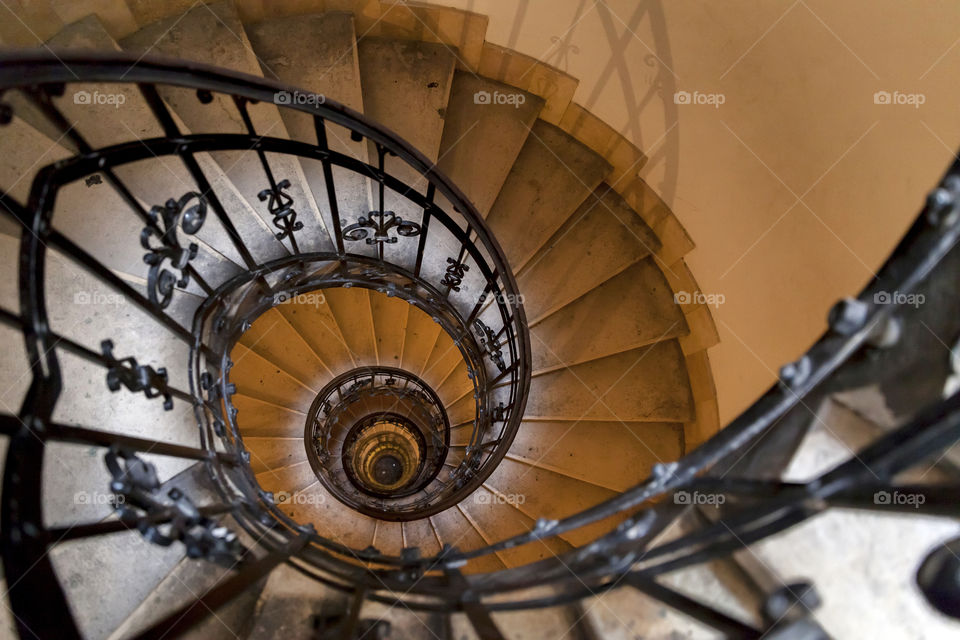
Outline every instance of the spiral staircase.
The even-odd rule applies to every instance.
[[[837,393],[823,382],[867,344],[894,352],[899,336],[883,342],[892,310],[851,299],[835,308],[833,330],[742,418],[720,433],[707,350],[717,339],[707,307],[675,296],[698,288],[682,257],[693,246],[676,219],[637,174],[645,155],[570,99],[577,81],[531,58],[485,43],[483,16],[438,7],[374,2],[116,2],[89,9],[27,2],[0,34],[16,50],[0,62],[0,151],[3,365],[3,559],[12,623],[20,637],[509,637],[668,637],[668,633],[794,638],[823,637],[807,615],[816,601],[808,584],[750,591],[727,554],[836,505],[873,509],[864,495],[946,442],[940,413],[908,416],[928,426],[887,433],[865,453],[890,476],[864,479],[846,465],[808,484],[778,482],[811,422],[800,398]],[[905,292],[949,252],[958,221],[945,215],[942,225],[909,235],[890,274]],[[726,497],[741,510],[715,523],[679,495],[698,489]],[[665,605],[654,612],[602,596],[621,583]],[[954,206],[954,167],[925,212]],[[949,500],[928,500],[933,515],[952,515]],[[787,435],[749,446],[776,427]],[[884,436],[903,445],[894,460]]]

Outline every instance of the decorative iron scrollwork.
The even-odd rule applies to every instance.
[[[173,406],[172,395],[167,385],[168,375],[165,368],[154,370],[150,365],[139,365],[133,356],[117,360],[113,354],[113,344],[111,340],[104,340],[101,344],[102,354],[107,363],[107,387],[114,392],[118,391],[122,386],[131,391],[143,391],[148,399],[162,396],[164,400],[163,406],[165,410],[172,410]]]
[[[486,351],[491,360],[501,372],[505,370],[506,366],[502,356],[501,344],[497,340],[496,335],[491,328],[484,324],[481,320],[477,319],[474,323],[474,327],[477,334],[480,339],[481,345]]]
[[[297,213],[293,208],[293,198],[284,191],[290,188],[291,184],[289,180],[285,179],[276,184],[275,188],[264,189],[258,193],[258,200],[263,201],[268,201],[267,207],[273,218],[272,222],[280,231],[274,234],[279,241],[292,236],[294,232],[302,230],[304,226],[302,222],[297,221]]]
[[[202,558],[231,568],[241,559],[243,549],[235,533],[201,513],[192,500],[178,488],[168,490],[166,500],[158,495],[161,485],[154,465],[145,461],[133,453],[114,446],[105,454],[105,463],[112,477],[110,488],[115,497],[114,507],[121,521],[135,524],[145,539],[154,544],[166,547],[180,540],[185,546],[189,558]]]
[[[208,205],[204,197],[196,192],[188,192],[178,200],[170,199],[162,206],[153,206],[148,214],[153,225],[144,227],[141,233],[141,246],[149,251],[143,258],[144,262],[149,265],[147,289],[150,301],[162,309],[168,306],[172,297],[174,286],[185,288],[189,282],[189,274],[185,271],[188,264],[197,254],[198,246],[191,242],[187,248],[181,246],[177,233],[178,224],[186,235],[194,235],[200,230],[206,218]],[[172,271],[164,267],[165,261],[169,261],[169,266],[179,272],[179,277]],[[151,241],[154,237],[160,246],[153,246]],[[197,203],[188,206],[195,198]]]
[[[464,263],[459,262],[453,258],[447,258],[448,265],[446,269],[446,273],[440,284],[449,288],[456,292],[460,291],[460,285],[464,277],[465,272],[469,271],[469,267]]]
[[[380,244],[392,244],[397,242],[398,238],[389,234],[390,230],[396,228],[397,235],[405,237],[413,237],[420,234],[421,228],[419,224],[404,220],[391,211],[384,212],[370,212],[369,217],[365,216],[358,217],[358,222],[350,225],[343,229],[344,240],[353,241],[365,240],[367,245]]]

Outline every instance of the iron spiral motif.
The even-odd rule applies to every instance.
[[[447,287],[456,292],[460,292],[460,285],[464,279],[465,272],[469,271],[469,267],[464,263],[448,257],[447,260],[448,264],[445,275],[440,284]]]
[[[294,232],[302,230],[304,226],[302,222],[297,220],[297,213],[293,207],[293,198],[284,191],[290,188],[291,184],[289,180],[284,179],[272,187],[258,192],[259,201],[267,201],[267,207],[273,218],[272,222],[280,231],[274,234],[279,241],[292,236]]]
[[[474,322],[474,327],[482,345],[486,351],[491,360],[501,372],[505,370],[506,366],[503,358],[501,346],[497,339],[496,335],[492,329],[479,319]]]
[[[143,391],[148,399],[163,397],[165,410],[172,410],[173,406],[172,394],[168,388],[168,375],[165,367],[155,370],[150,365],[138,365],[137,360],[132,357],[123,358],[118,360],[113,354],[113,341],[104,339],[101,344],[103,359],[107,366],[107,384],[109,389],[114,392],[119,390],[122,386],[131,391]]]
[[[188,263],[197,255],[198,247],[195,243],[190,243],[185,249],[180,243],[177,233],[178,224],[186,235],[195,235],[205,223],[208,206],[206,199],[199,193],[191,191],[183,195],[179,200],[169,199],[164,205],[152,207],[148,214],[152,224],[145,226],[140,235],[141,246],[149,251],[142,259],[149,267],[147,288],[150,301],[162,309],[168,306],[172,298],[174,287],[185,288],[189,282]],[[179,277],[164,265],[168,262],[171,268],[179,271]],[[154,245],[150,240],[155,239],[160,245]],[[196,203],[188,207],[189,203],[195,199]]]
[[[379,212],[373,211],[367,216],[358,217],[358,222],[343,228],[343,238],[348,241],[356,241],[365,240],[367,245],[380,244],[392,244],[398,241],[398,237],[390,235],[390,230],[395,228],[398,236],[411,237],[418,236],[421,232],[420,225],[403,219],[391,211]],[[371,239],[371,230],[374,235]]]
[[[201,558],[231,568],[241,559],[242,547],[236,534],[201,512],[190,497],[177,488],[171,488],[164,499],[159,493],[161,485],[155,466],[129,451],[113,446],[105,455],[105,464],[111,476],[110,488],[114,495],[114,507],[121,521],[132,523],[150,543],[166,547],[180,540],[184,545],[189,558]]]

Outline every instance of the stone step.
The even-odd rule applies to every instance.
[[[399,556],[403,548],[406,546],[403,537],[402,526],[400,522],[393,522],[382,520],[377,520],[375,534],[373,540],[373,546],[386,555]]]
[[[359,63],[364,99],[365,115],[396,133],[433,162],[438,157],[445,115],[456,59],[450,49],[441,44],[368,37],[361,37],[358,44]],[[418,244],[414,238],[401,238],[398,242],[384,246],[385,259],[413,271]],[[426,181],[400,158],[387,157],[384,164],[385,170],[420,192],[426,192]],[[384,199],[384,208],[407,220],[418,223],[422,222],[422,211],[400,195],[387,188]],[[444,236],[431,233],[429,257],[455,255],[460,246]],[[442,267],[438,268],[431,264],[424,266],[425,274],[443,273]],[[376,148],[371,142],[368,152],[371,163],[377,165]],[[379,196],[374,195],[373,209],[379,208]]]
[[[268,437],[294,437],[303,434],[306,414],[250,396],[240,393],[235,393],[231,398],[233,405],[238,410],[237,421],[241,434],[245,437],[249,436]]]
[[[466,551],[482,547],[488,544],[466,517],[458,508],[451,508],[431,516],[430,520],[435,528],[442,543]],[[501,570],[507,566],[496,554],[488,554],[469,561],[462,570],[466,573],[481,573]]]
[[[543,100],[533,94],[469,72],[459,71],[454,76],[439,153],[438,168],[460,188],[482,216],[486,216],[497,197],[543,105]]]
[[[374,366],[378,364],[377,350],[370,298],[374,294],[363,288],[336,288],[324,290],[324,296],[342,334],[356,366]]]
[[[429,518],[402,522],[403,537],[406,542],[406,546],[419,548],[422,557],[426,557],[436,555],[441,549],[436,532]]]
[[[461,360],[454,370],[443,382],[436,391],[444,406],[449,406],[467,394],[472,398],[474,386],[473,382],[468,376],[467,363]]]
[[[351,13],[330,11],[325,13],[286,16],[244,26],[264,76],[323,96],[362,113],[364,109],[354,19]],[[369,210],[370,191],[367,179],[346,170],[334,168],[336,196],[341,204],[350,204],[340,211],[341,217],[355,212],[356,203],[365,203],[362,208]],[[315,161],[301,160],[305,176],[332,240],[333,222],[322,164]],[[365,143],[351,140],[350,131],[339,125],[327,123],[327,142],[330,149],[365,162],[369,161]],[[310,115],[290,109],[282,109],[280,113],[291,139],[313,143],[317,143],[314,120]],[[360,251],[365,255],[372,255],[372,251]],[[289,42],[297,42],[298,46],[290,46]]]
[[[341,373],[345,370],[356,365],[356,361],[341,331],[328,300],[327,294],[329,290],[307,294],[304,303],[281,304],[275,308],[296,331],[331,372]]]
[[[533,519],[525,515],[514,505],[525,498],[512,494],[502,494],[482,486],[464,500],[459,505],[477,528],[484,532],[486,538],[498,540],[531,531],[535,524]],[[548,540],[538,541],[503,551],[499,555],[509,568],[548,558],[552,558],[570,550],[570,546],[561,540],[555,538]]]
[[[525,421],[521,425],[507,455],[516,461],[528,462],[551,471],[615,491],[623,491],[637,485],[649,475],[654,464],[673,462],[683,455],[683,425],[678,423],[657,423],[653,422],[633,423],[590,421]]]
[[[614,491],[574,479],[562,474],[504,458],[487,480],[486,485],[503,496],[505,500],[513,500],[520,511],[531,518],[561,519],[598,504],[617,495]],[[623,519],[619,516],[614,516],[564,534],[560,537],[569,544],[580,546],[609,531]],[[556,496],[564,496],[561,501]]]
[[[653,345],[553,371],[532,378],[525,414],[526,419],[593,420],[671,422],[687,422],[693,419],[693,402],[681,349],[676,340],[668,340]]]
[[[195,7],[178,16],[161,19],[144,27],[121,41],[123,48],[129,52],[142,54],[152,52],[205,63],[257,76],[261,75],[260,67],[232,2],[216,2]],[[157,87],[160,94],[192,132],[247,133],[236,105],[230,97],[215,93],[210,104],[202,104],[195,91],[168,87]],[[292,199],[306,232],[297,236],[302,251],[326,251],[333,248],[301,166],[296,157],[267,154],[267,161],[277,181],[290,180],[291,186],[285,191]],[[265,172],[256,153],[249,151],[222,151],[210,154],[223,170],[246,201],[268,228],[273,229],[272,218],[265,203],[259,200],[258,193],[269,186]],[[288,134],[275,104],[261,103],[247,106],[257,134],[261,136],[287,138]],[[288,249],[273,237],[276,257],[288,254]]]
[[[462,355],[450,336],[445,331],[440,331],[434,344],[420,377],[435,391],[462,360]]]
[[[581,203],[570,219],[537,253],[517,276],[519,290],[522,295],[528,319],[532,324],[588,292],[624,269],[659,249],[659,242],[651,230],[617,193],[604,184],[599,187]]]
[[[298,523],[312,523],[318,534],[338,541],[355,549],[363,549],[370,545],[373,540],[377,520],[359,513],[327,494],[327,498],[322,500],[304,500],[284,504],[280,508]]]
[[[254,474],[275,473],[301,462],[307,458],[303,437],[252,437],[244,437],[244,446],[250,454],[250,467]]]
[[[430,316],[411,305],[409,312],[404,340],[404,347],[400,367],[419,376],[422,372],[437,340],[438,336],[442,329]]]
[[[532,347],[533,367],[535,371],[568,366],[637,348],[645,345],[686,335],[688,328],[681,309],[675,302],[671,288],[652,258],[648,257],[633,265],[543,320],[530,330]],[[583,339],[587,333],[591,339]]]
[[[494,235],[498,240],[515,273],[521,271],[542,245],[564,225],[577,208],[596,188],[612,168],[603,158],[558,128],[541,120],[536,120],[524,145],[487,217],[487,221]]]
[[[373,317],[374,330],[378,359],[380,366],[399,367],[404,349],[404,340],[408,319],[408,314],[422,313],[404,300],[373,291],[369,292],[371,310]]]
[[[264,313],[254,321],[250,328],[240,336],[240,343],[275,365],[307,387],[318,391],[335,377],[326,366],[317,356],[299,333],[291,326],[280,312],[273,308]]]
[[[274,364],[238,342],[231,351],[230,358],[234,364],[229,374],[229,381],[236,385],[237,392],[300,412],[306,413],[319,390],[308,388]]]

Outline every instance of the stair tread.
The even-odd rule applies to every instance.
[[[509,500],[518,496],[502,496],[485,487],[481,487],[460,503],[460,507],[468,513],[475,524],[495,540],[499,540],[529,532],[534,528],[535,521],[518,510]],[[527,544],[500,552],[499,556],[508,566],[513,567],[557,556],[572,548],[560,539],[552,538]]]
[[[572,422],[544,421],[528,421],[522,423],[507,455],[558,473],[616,491],[623,491],[637,485],[649,475],[654,464],[672,462],[683,455],[683,425],[678,423],[634,423],[583,421]]]
[[[584,295],[531,328],[532,362],[535,371],[593,360],[648,344],[686,335],[688,328],[681,309],[674,301],[674,295],[665,277],[651,258],[645,258]]]
[[[610,171],[610,165],[600,156],[558,128],[537,119],[487,218],[487,222],[503,249],[514,271],[519,272],[538,250],[567,220],[600,183]]]
[[[325,290],[324,294],[328,305],[357,366],[374,366],[378,365],[377,352],[369,291],[361,288],[335,288]]]
[[[317,93],[362,113],[364,109],[353,14],[332,11],[324,13],[288,16],[246,25],[246,31],[265,77],[276,79],[289,85]],[[317,205],[321,211],[328,235],[334,228],[322,164],[318,162],[301,160],[304,173]],[[356,174],[334,168],[337,199],[342,203],[368,202],[369,197],[367,181]],[[326,126],[329,149],[366,162],[368,157],[365,143],[351,140],[350,132],[342,126],[327,122]],[[281,109],[281,115],[291,139],[313,142],[317,139],[313,116],[292,109]],[[291,47],[290,42],[297,42],[299,46]]]
[[[318,391],[333,379],[333,375],[314,353],[306,342],[275,308],[264,313],[255,320],[249,329],[240,336],[240,343],[268,360],[309,388]]]
[[[121,40],[122,48],[135,53],[155,52],[226,68],[257,76],[263,75],[232,2],[216,2],[195,7],[180,15],[165,18],[145,26],[135,33]],[[247,133],[233,99],[221,94],[214,94],[210,104],[201,104],[193,90],[160,86],[157,91],[193,132]],[[272,225],[272,216],[256,195],[270,185],[256,153],[240,151],[218,151],[210,154],[222,168],[246,201],[268,227]],[[292,198],[301,221],[311,230],[325,229],[297,157],[268,154],[268,161],[277,181],[288,179],[292,184],[285,192]],[[258,135],[283,138],[288,134],[275,104],[260,103],[247,106]],[[327,233],[302,233],[297,236],[301,249],[307,251],[325,251],[333,248]],[[261,250],[277,258],[288,253],[286,246],[270,235],[271,244],[258,245]],[[244,240],[252,240],[260,237],[249,235]]]
[[[653,232],[633,209],[615,192],[604,183],[581,203],[570,219],[538,252],[517,276],[518,287],[524,298],[524,304],[528,319],[533,323],[598,286],[614,275],[659,249],[660,244]]]
[[[524,418],[557,419],[585,419],[622,421],[687,422],[693,419],[693,401],[686,372],[683,354],[678,343],[674,339],[569,367],[533,377]]]
[[[559,520],[593,506],[615,496],[615,492],[550,471],[534,467],[504,458],[485,483],[505,496],[523,496],[523,501],[516,505],[519,510],[530,517],[553,519]],[[581,546],[608,532],[626,516],[620,514],[563,534],[560,538],[575,546]],[[559,501],[556,496],[564,496]]]
[[[543,100],[535,95],[488,78],[484,78],[468,72],[458,71],[454,76],[440,148],[438,166],[465,194],[483,217],[488,213],[503,185],[543,105]],[[494,93],[522,96],[522,103],[515,97],[513,103],[493,103]],[[490,103],[483,101],[484,94],[490,96]]]
[[[243,394],[264,400],[268,402],[305,413],[308,409],[318,390],[312,390],[284,371],[276,364],[264,358],[240,343],[236,343],[230,354],[230,359],[234,364],[229,373],[229,381],[236,385],[237,390]]]

